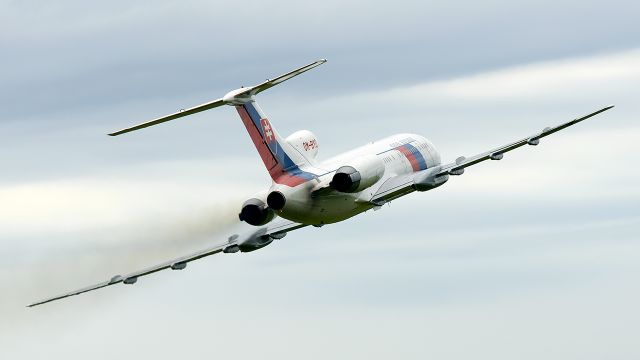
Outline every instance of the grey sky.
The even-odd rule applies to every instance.
[[[0,1],[0,98],[4,107],[0,119],[0,251],[3,255],[0,276],[0,353],[13,359],[142,357],[149,358],[300,358],[585,359],[636,358],[640,294],[638,283],[640,172],[633,164],[639,152],[637,85],[640,80],[639,5],[631,1],[588,2],[582,1],[389,2],[384,3],[332,1],[310,4],[295,2],[171,2],[113,1],[108,3]],[[29,310],[26,303],[200,248],[231,233],[241,201],[270,182],[233,108],[220,109],[118,138],[106,137],[107,132],[221,96],[226,90],[260,81],[324,56],[330,62],[260,96],[261,105],[282,134],[306,127],[319,136],[321,158],[397,132],[416,132],[431,138],[446,160],[484,150],[614,102],[617,108],[543,141],[540,146],[511,153],[503,161],[478,165],[436,191],[411,196],[346,223],[298,231],[256,253],[213,257],[189,265],[186,271],[155,274],[130,287],[118,286]]]
[[[138,104],[142,98],[173,99],[178,93],[186,100],[198,93],[208,92],[214,96],[241,83],[250,82],[319,57],[331,58],[333,71],[315,80],[313,86],[291,85],[287,91],[302,90],[324,96],[331,92],[378,88],[464,74],[521,63],[617,50],[638,46],[637,16],[640,12],[640,5],[631,1],[588,2],[580,1],[541,1],[535,2],[492,1],[479,3],[454,1],[396,2],[374,5],[366,1],[328,1],[303,7],[294,2],[276,2],[248,1],[240,8],[222,2],[200,1],[165,2],[119,1],[97,4],[76,1],[45,4],[27,1],[4,1],[2,41],[4,68],[2,98],[6,99],[5,113],[11,118],[55,113],[72,114],[78,109],[93,112],[135,98]]]

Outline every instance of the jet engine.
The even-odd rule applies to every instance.
[[[317,139],[315,135],[311,131],[305,130],[301,130],[294,133],[287,137],[285,141],[294,147],[299,153],[304,154],[307,159],[316,159],[319,147]]]
[[[441,168],[442,167],[438,166],[424,171],[414,177],[414,181],[413,188],[417,191],[421,192],[431,190],[440,186],[449,180],[449,175],[447,174],[440,176],[436,176],[441,172]]]
[[[297,186],[291,187],[286,185],[274,184],[267,195],[266,200],[268,207],[274,211],[278,216],[293,221],[308,224],[313,222],[313,212],[314,202],[311,196],[311,190],[316,183],[314,182],[308,182]]]
[[[247,200],[243,205],[239,217],[240,220],[254,226],[258,226],[263,225],[269,222],[273,219],[275,215],[274,211],[267,206],[262,200],[255,198]]]
[[[371,186],[381,179],[384,174],[385,168],[383,161],[377,155],[369,155],[353,159],[349,165],[342,166],[338,168],[329,185],[334,189],[340,192],[353,193],[361,191]]]

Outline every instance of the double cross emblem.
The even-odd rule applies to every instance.
[[[273,132],[273,130],[267,118],[263,119],[261,119],[261,124],[263,132],[263,135],[268,144],[272,142],[275,141],[275,136]]]

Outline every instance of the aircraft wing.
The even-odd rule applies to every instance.
[[[242,235],[235,234],[229,237],[227,241],[210,247],[201,251],[174,259],[151,267],[124,275],[116,275],[105,281],[73,291],[29,304],[28,307],[32,307],[68,297],[95,290],[112,285],[121,283],[128,284],[132,284],[136,283],[139,277],[151,274],[165,269],[180,270],[186,268],[187,263],[208,256],[222,252],[227,253],[233,253],[239,251],[251,251],[267,245],[274,239],[279,239],[285,236],[287,232],[304,227],[305,225],[289,221],[281,218],[277,218],[268,224],[250,233]]]
[[[443,183],[449,175],[462,175],[465,168],[479,163],[486,160],[498,160],[502,159],[505,153],[516,149],[525,145],[538,145],[541,138],[545,137],[601,113],[615,107],[612,105],[603,108],[591,113],[554,127],[548,127],[539,132],[511,143],[477,155],[468,158],[462,157],[457,158],[454,162],[420,171],[412,174],[406,174],[393,177],[384,182],[375,192],[371,197],[370,202],[377,205],[381,205],[389,201],[409,193],[415,190],[420,190],[421,186],[425,187],[436,186]]]
[[[461,175],[467,167],[471,166],[486,160],[501,160],[504,154],[525,145],[538,145],[541,138],[548,136],[566,128],[615,107],[611,105],[557,126],[544,128],[542,131],[516,141],[494,149],[468,158],[462,157],[457,158],[455,162],[443,165],[436,176],[453,175]]]

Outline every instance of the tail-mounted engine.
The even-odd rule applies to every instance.
[[[371,186],[381,179],[384,174],[385,168],[383,161],[375,155],[368,155],[352,160],[349,165],[342,166],[337,170],[330,183],[331,187],[339,192],[352,193],[361,191]]]
[[[292,187],[278,184],[274,184],[265,198],[269,208],[275,212],[277,216],[296,222],[308,224],[310,214],[313,210],[314,202],[311,197],[311,190],[316,182],[308,182],[298,186]]]
[[[286,138],[286,142],[293,146],[299,153],[304,155],[308,159],[314,159],[317,157],[319,146],[316,136],[311,132],[307,130],[301,130],[292,134]]]
[[[269,222],[273,219],[275,215],[274,211],[267,206],[262,200],[255,198],[247,200],[243,205],[239,217],[240,220],[254,226],[260,226],[265,224]]]

